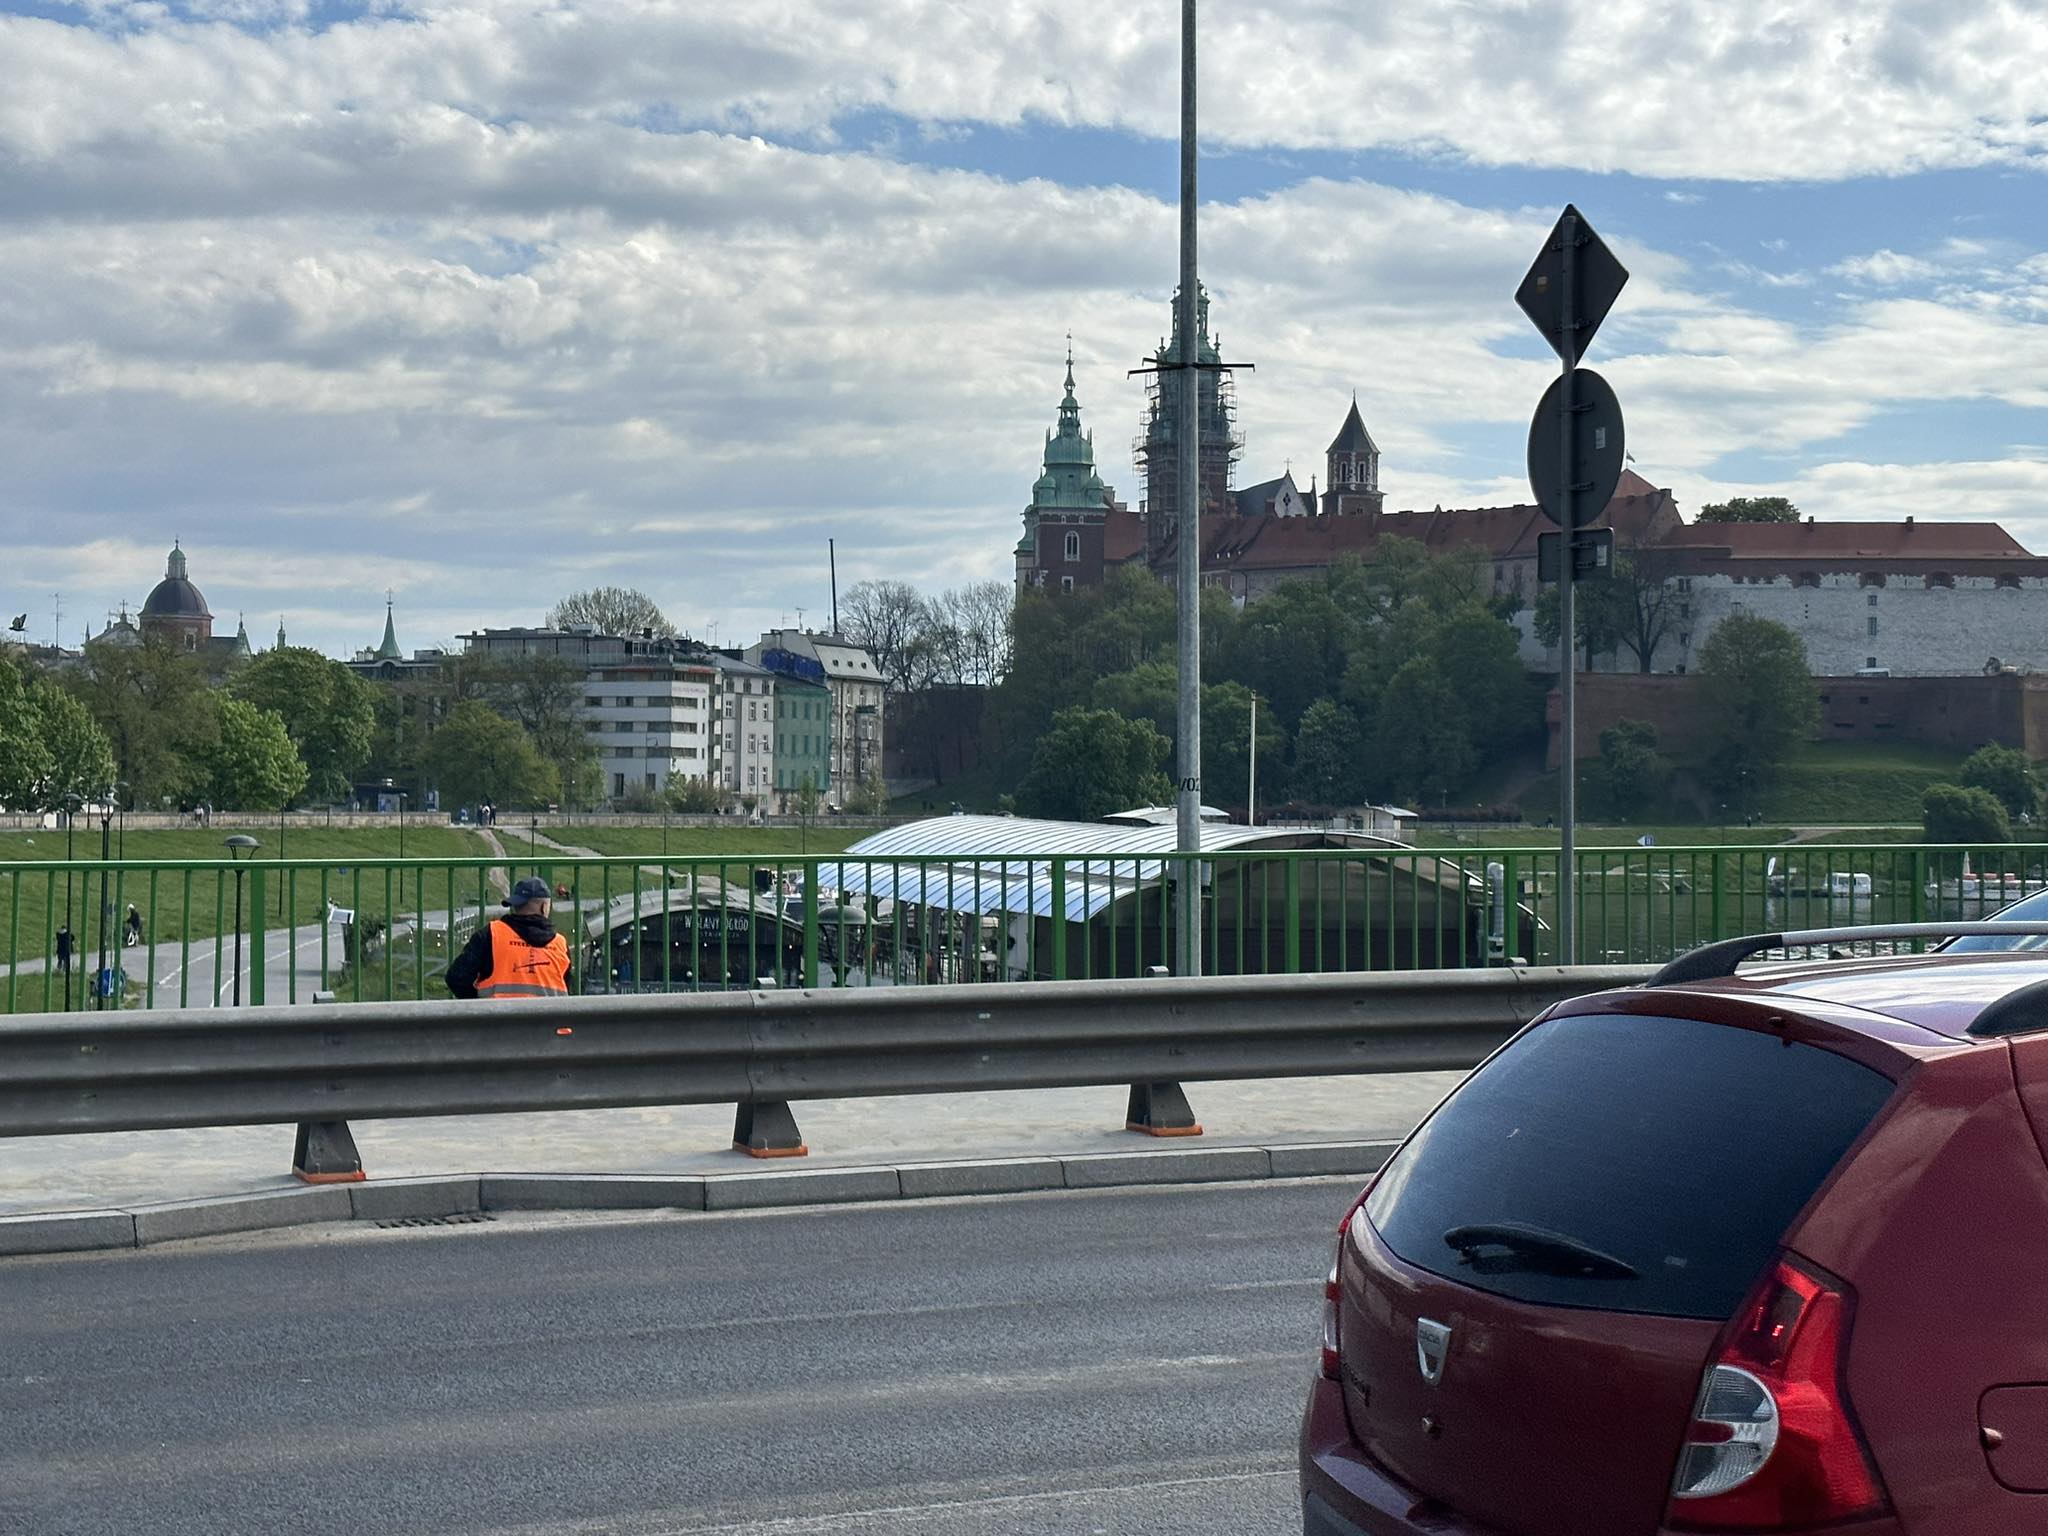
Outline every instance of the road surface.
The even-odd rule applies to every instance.
[[[1320,1278],[1354,1181],[1324,1180],[646,1219],[540,1217],[430,1230],[322,1229],[119,1254],[0,1261],[0,1530],[73,1536],[286,1531],[769,1536],[1211,1532],[1253,1536],[1298,1532],[1291,1439],[1316,1350]]]

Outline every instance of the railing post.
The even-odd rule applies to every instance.
[[[1301,895],[1300,882],[1305,863],[1305,855],[1297,851],[1280,853],[1286,882],[1284,897],[1285,916],[1284,957],[1285,974],[1299,974],[1301,967],[1300,923],[1301,919]]]
[[[1052,980],[1067,980],[1067,954],[1068,934],[1066,908],[1066,860],[1056,857],[1050,861],[1050,960]]]
[[[1924,845],[1915,849],[1912,856],[1911,899],[1911,920],[1915,922],[1925,921],[1929,861]]]
[[[1504,944],[1503,963],[1513,963],[1521,953],[1519,945],[1520,890],[1517,875],[1517,861],[1513,851],[1503,853],[1504,919]]]
[[[247,862],[249,885],[249,920],[250,924],[248,997],[251,1007],[265,1005],[265,931],[266,893],[265,865],[252,859]],[[287,942],[287,957],[291,951]]]
[[[1717,849],[1711,856],[1712,882],[1710,908],[1710,939],[1717,941],[1727,936],[1724,925],[1724,903],[1725,855]]]
[[[814,990],[819,984],[820,948],[818,883],[820,876],[820,865],[818,859],[807,860],[802,896],[803,944],[803,987]],[[743,1105],[742,1116],[746,1113]]]

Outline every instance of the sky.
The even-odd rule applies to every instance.
[[[824,622],[831,579],[903,578],[927,590],[1006,578],[1072,341],[1077,390],[1105,480],[1136,506],[1143,358],[1165,334],[1177,268],[1178,5],[1172,0],[454,0],[0,1],[0,607],[46,641],[60,600],[65,644],[147,595],[177,538],[217,620],[343,656],[380,638],[387,589],[408,650],[487,625],[538,623],[555,598],[594,584],[640,587],[688,634],[732,645],[779,621]],[[1306,485],[1355,396],[1379,446],[1389,508],[1524,502],[1527,423],[1556,363],[1511,297],[1564,203],[1575,202],[1633,275],[1587,357],[1620,395],[1635,469],[1692,510],[1731,495],[1785,495],[1818,518],[1994,519],[2048,551],[2048,9],[2028,0],[1431,0],[1204,0],[1200,263],[1225,357],[1256,365],[1237,379],[1245,485],[1291,470]]]

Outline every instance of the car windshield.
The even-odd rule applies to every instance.
[[[1995,935],[1964,935],[1951,940],[1941,947],[1944,952],[2002,951],[2034,950],[2048,948],[2048,934],[2015,934],[2009,938]],[[2048,890],[2024,898],[1988,916],[1986,921],[2048,922]]]

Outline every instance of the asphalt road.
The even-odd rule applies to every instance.
[[[883,1536],[887,1533],[1277,1533],[1298,1531],[1291,1440],[1315,1354],[1319,1284],[1352,1179],[641,1219],[538,1217],[431,1230],[323,1229],[120,1254],[0,1261],[0,1524],[8,1533],[465,1532]]]

